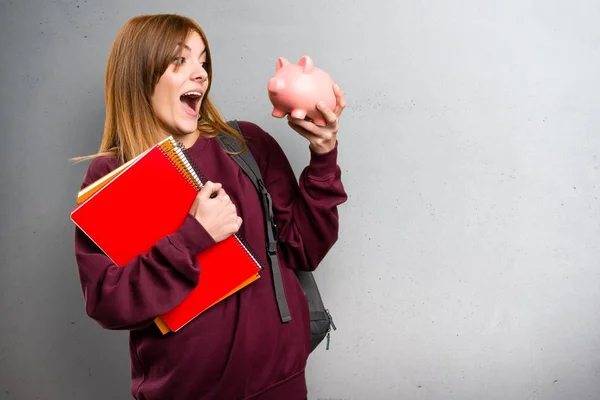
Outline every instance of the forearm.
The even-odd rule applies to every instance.
[[[147,326],[155,317],[171,310],[185,298],[197,284],[201,271],[195,260],[196,254],[214,244],[214,240],[195,219],[189,216],[178,231],[161,239],[147,252],[136,257],[125,266],[117,266],[103,253],[99,250],[83,232],[77,229],[75,238],[76,256],[87,314],[106,329],[129,329]]]
[[[337,145],[328,152],[324,153],[317,153],[311,149],[311,159],[308,167],[303,170],[296,193],[290,200],[286,207],[280,207],[276,215],[276,221],[280,229],[280,245],[283,257],[290,268],[314,270],[338,239],[339,226],[338,207],[348,199],[341,180],[341,171],[337,163]]]

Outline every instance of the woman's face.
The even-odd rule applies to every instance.
[[[192,32],[185,43],[179,45],[184,47],[181,57],[175,56],[167,69],[156,84],[151,100],[152,108],[159,119],[176,134],[182,135],[196,132],[200,106],[208,86],[208,78],[205,45],[198,32]]]

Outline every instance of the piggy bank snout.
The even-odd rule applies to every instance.
[[[277,77],[274,77],[270,79],[268,83],[268,87],[267,87],[269,92],[276,93],[282,90],[284,86],[284,84],[283,80]]]

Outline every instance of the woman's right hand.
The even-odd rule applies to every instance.
[[[236,208],[229,197],[225,192],[220,183],[215,183],[207,181],[196,197],[192,205],[189,213],[198,221],[213,238],[217,242],[219,242],[236,233],[237,233],[242,223],[242,219],[238,216]]]

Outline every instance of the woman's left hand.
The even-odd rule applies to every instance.
[[[318,153],[326,153],[334,149],[337,141],[336,134],[337,136],[340,115],[346,106],[343,92],[337,84],[334,84],[333,88],[336,99],[336,105],[335,110],[331,110],[322,102],[317,103],[317,108],[323,116],[326,122],[326,126],[319,126],[308,120],[294,118],[288,115],[288,124],[291,128],[309,141],[311,149]]]

